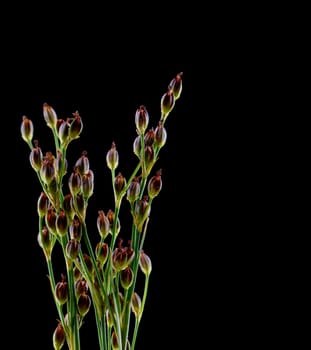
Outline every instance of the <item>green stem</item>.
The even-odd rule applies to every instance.
[[[150,275],[146,275],[145,281],[144,290],[141,307],[139,315],[137,315],[135,323],[134,331],[133,332],[133,336],[132,340],[131,349],[134,350],[137,336],[140,323],[144,309],[146,301],[149,284],[149,279]]]

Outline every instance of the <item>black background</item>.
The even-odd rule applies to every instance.
[[[92,239],[96,241],[95,223],[98,209],[108,210],[112,205],[110,178],[105,158],[113,140],[116,144],[120,157],[119,171],[127,178],[137,162],[132,150],[135,133],[134,115],[138,105],[145,105],[150,115],[150,126],[156,126],[160,113],[160,100],[172,78],[183,71],[183,92],[167,122],[168,139],[155,168],[163,170],[163,189],[154,202],[145,249],[153,263],[149,294],[137,342],[137,350],[181,348],[188,342],[190,348],[205,348],[210,344],[246,346],[264,344],[267,337],[276,331],[273,325],[279,308],[270,308],[268,320],[261,321],[269,303],[276,302],[271,274],[264,274],[271,249],[264,247],[267,217],[274,216],[271,208],[261,202],[267,190],[265,186],[270,171],[261,167],[264,142],[256,143],[261,138],[262,116],[261,92],[256,83],[265,59],[252,44],[253,36],[245,36],[246,29],[224,12],[209,13],[208,18],[199,17],[200,11],[169,11],[165,7],[154,17],[151,9],[142,9],[131,16],[125,13],[79,8],[69,10],[43,9],[39,16],[26,17],[21,8],[3,35],[2,94],[2,140],[3,144],[2,185],[6,200],[3,212],[5,227],[1,243],[3,274],[3,294],[11,307],[7,312],[6,331],[10,334],[22,338],[25,345],[33,348],[52,349],[52,336],[57,317],[47,279],[47,270],[42,252],[37,243],[37,222],[36,203],[41,189],[28,160],[29,149],[20,136],[20,125],[23,114],[32,119],[41,148],[46,152],[53,147],[51,134],[43,119],[42,106],[45,102],[53,106],[61,119],[78,110],[85,125],[81,137],[70,145],[68,152],[69,169],[84,150],[88,152],[91,168],[95,174],[95,192],[90,200],[87,221],[92,230]],[[95,326],[91,310],[81,331],[82,349],[97,349]],[[127,220],[124,213],[124,228]]]

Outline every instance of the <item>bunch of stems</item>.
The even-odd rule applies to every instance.
[[[167,138],[165,123],[182,91],[182,72],[170,81],[167,90],[161,99],[161,114],[156,127],[149,128],[149,114],[145,106],[140,106],[135,112],[135,122],[137,135],[133,143],[133,150],[138,159],[137,165],[127,180],[120,172],[116,173],[119,163],[119,155],[114,142],[106,155],[106,160],[111,176],[114,199],[113,208],[106,212],[99,210],[97,219],[98,239],[97,243],[93,248],[86,223],[86,215],[89,201],[94,189],[94,174],[90,167],[89,160],[85,151],[77,161],[71,173],[67,173],[68,166],[66,156],[69,144],[80,137],[83,127],[82,119],[78,112],[73,113],[72,117],[65,120],[58,118],[54,109],[48,104],[43,104],[43,115],[46,123],[53,133],[55,153],[50,152],[43,153],[37,140],[33,140],[34,128],[32,120],[23,115],[21,126],[21,135],[30,148],[30,164],[35,171],[42,188],[37,204],[38,220],[38,242],[43,251],[47,266],[50,285],[58,315],[57,324],[52,336],[53,348],[59,350],[66,344],[70,350],[80,350],[80,330],[92,305],[95,313],[99,350],[117,349],[122,350],[134,349],[146,301],[152,265],[150,257],[144,252],[144,244],[153,200],[159,193],[162,187],[161,170],[153,174],[153,169]],[[123,199],[128,201],[132,220],[130,241],[124,246],[121,236],[120,210]],[[53,253],[56,244],[60,245],[65,267],[60,280],[56,279],[53,264]],[[144,278],[143,291],[140,296],[136,289],[139,272]]]

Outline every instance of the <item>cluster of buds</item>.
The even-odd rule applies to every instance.
[[[46,125],[52,130],[55,146],[55,152],[43,152],[39,145],[39,141],[34,139],[34,125],[28,117],[23,116],[20,129],[23,140],[28,144],[30,149],[29,160],[39,179],[42,189],[37,202],[37,211],[39,219],[38,242],[44,252],[49,268],[51,288],[59,316],[59,320],[53,334],[53,349],[61,349],[66,341],[69,348],[78,348],[77,343],[73,346],[72,342],[77,342],[79,338],[75,332],[79,332],[85,316],[93,305],[96,315],[96,320],[107,323],[98,328],[100,347],[108,350],[121,348],[127,350],[135,348],[136,335],[129,339],[129,323],[133,313],[136,319],[135,329],[139,324],[144,308],[152,266],[151,259],[143,250],[152,203],[162,190],[162,170],[151,173],[158,159],[160,151],[167,141],[167,132],[164,125],[182,91],[182,73],[178,73],[170,82],[160,102],[160,117],[154,126],[150,125],[151,118],[146,107],[142,104],[136,109],[134,117],[136,133],[133,143],[133,152],[139,160],[136,168],[127,180],[120,171],[116,172],[120,162],[118,150],[114,141],[106,154],[106,163],[111,172],[114,200],[114,208],[106,211],[99,210],[96,222],[99,238],[94,250],[89,238],[86,226],[86,212],[89,198],[94,194],[94,177],[86,151],[78,158],[69,174],[66,156],[67,148],[70,142],[79,138],[83,128],[81,116],[76,110],[70,118],[59,119],[54,109],[48,104],[43,104],[43,115]],[[118,236],[121,231],[120,210],[123,197],[129,202],[132,222],[131,236],[126,247]],[[60,281],[55,282],[53,269],[51,265],[53,248],[56,243],[60,244],[65,259],[66,273],[62,274]],[[145,277],[144,291],[141,298],[136,287],[138,272]],[[65,175],[67,175],[68,193],[64,193],[64,185]]]

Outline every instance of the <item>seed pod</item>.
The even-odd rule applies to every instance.
[[[40,175],[43,182],[48,186],[49,186],[54,179],[55,175],[54,158],[54,157],[51,152],[47,152],[45,157],[43,159],[40,170]]]
[[[68,144],[70,140],[69,133],[70,123],[69,125],[68,121],[63,121],[60,125],[58,131],[58,136],[63,146],[69,145]]]
[[[133,282],[133,280],[134,274],[132,269],[128,266],[123,270],[121,270],[120,275],[120,281],[122,286],[125,290],[129,289]]]
[[[76,162],[75,164],[75,168],[79,173],[82,177],[85,173],[86,175],[89,171],[90,166],[88,156],[87,158],[87,153],[88,152],[84,151],[81,156]]]
[[[56,213],[54,208],[52,207],[50,207],[47,211],[45,218],[45,221],[46,225],[51,233],[56,234]]]
[[[38,145],[38,141],[36,140],[34,140],[34,144],[35,146],[31,151],[29,156],[29,160],[32,167],[35,171],[40,171],[42,163],[43,157],[43,155],[41,149]]]
[[[80,240],[81,242],[82,234],[82,226],[80,222],[80,221],[77,216],[75,216],[71,223],[69,227],[70,238],[75,240],[79,242]]]
[[[82,119],[81,118],[77,110],[73,115],[74,117],[70,125],[69,131],[69,135],[71,139],[75,139],[78,138],[82,131],[83,127]]]
[[[145,136],[144,137],[144,142],[145,146],[152,146],[154,142],[155,136],[155,132],[153,128],[152,128],[146,132]]]
[[[159,122],[159,125],[156,127],[155,132],[155,143],[159,149],[163,147],[166,142],[167,138],[167,132],[163,125],[162,126],[162,122]]]
[[[98,262],[103,265],[107,260],[109,253],[109,247],[107,243],[103,243],[99,242],[96,246],[95,251],[96,257]]]
[[[136,318],[140,318],[141,312],[141,299],[139,295],[135,292],[134,291],[132,298],[131,306],[132,310],[136,317]]]
[[[141,137],[139,134],[135,139],[133,145],[133,151],[135,155],[139,158],[141,157]]]
[[[138,198],[139,197],[140,189],[140,184],[137,177],[134,177],[133,181],[131,183],[128,188],[127,193],[127,198],[129,202],[133,204]]]
[[[109,233],[110,227],[110,223],[108,218],[102,210],[99,210],[98,213],[97,224],[97,228],[100,235],[103,239],[105,239]]]
[[[161,170],[159,170],[156,174],[155,176],[151,177],[148,183],[148,187],[147,189],[149,198],[152,199],[158,195],[162,187]]]
[[[91,196],[93,194],[94,188],[94,174],[92,170],[89,170],[87,173],[82,176],[82,186],[81,184],[82,191],[82,195],[85,200],[88,200]]]
[[[65,277],[66,276],[62,275],[62,281],[58,282],[55,287],[55,295],[56,299],[60,305],[63,305],[68,299],[68,284],[65,279]]]
[[[78,297],[84,293],[87,293],[88,289],[88,287],[85,279],[80,279],[75,282],[75,292],[77,297]]]
[[[161,101],[161,109],[162,119],[166,117],[171,111],[173,108],[175,104],[175,100],[174,95],[172,89],[170,89],[162,96]]]
[[[79,253],[80,249],[80,242],[74,239],[70,239],[72,240],[69,240],[66,246],[66,251],[67,257],[73,260],[76,259]]]
[[[49,200],[45,192],[41,192],[41,193],[38,199],[37,204],[37,208],[38,216],[42,218],[43,217],[46,215],[49,205]]]
[[[120,173],[116,176],[115,181],[115,189],[117,197],[119,198],[122,193],[122,192],[126,185],[126,181],[122,174]]]
[[[70,192],[73,197],[79,193],[81,192],[81,185],[82,183],[81,176],[76,167],[75,166],[74,170],[73,174],[72,172],[68,180],[68,185]]]
[[[62,209],[61,209],[58,216],[57,215],[56,222],[56,228],[58,235],[62,237],[66,235],[68,226],[68,222],[67,217],[64,210]]]
[[[91,300],[88,294],[84,293],[83,293],[79,296],[78,300],[77,305],[80,316],[83,317],[86,315],[90,308],[91,304]]]

